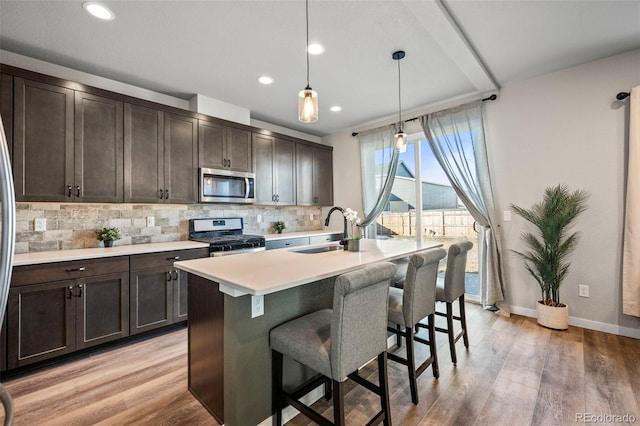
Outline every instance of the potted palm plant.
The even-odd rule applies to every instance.
[[[524,261],[525,267],[540,286],[542,297],[537,303],[538,323],[545,327],[564,330],[568,328],[568,305],[560,301],[559,290],[569,270],[570,264],[568,258],[576,247],[579,237],[579,232],[569,232],[570,226],[574,223],[578,215],[587,209],[586,202],[589,195],[585,190],[570,191],[566,185],[559,185],[545,189],[542,201],[527,209],[512,204],[511,209],[517,214],[535,226],[535,232],[523,232],[522,238],[529,251],[513,251]]]

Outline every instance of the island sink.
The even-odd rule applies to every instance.
[[[292,250],[291,251],[296,253],[309,254],[325,253],[335,251],[341,251],[344,249],[343,246],[335,245],[327,245],[329,246],[314,247],[302,249]]]

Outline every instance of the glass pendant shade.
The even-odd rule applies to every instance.
[[[318,96],[316,92],[307,86],[304,90],[300,91],[298,97],[298,117],[301,122],[309,123],[314,122],[318,120]]]
[[[408,141],[408,135],[401,130],[400,130],[394,135],[395,139],[395,148],[399,150],[401,152],[406,152],[406,149]]]

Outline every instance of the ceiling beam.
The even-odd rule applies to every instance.
[[[407,9],[411,11],[415,18],[440,46],[445,53],[458,67],[480,93],[498,90],[499,86],[467,38],[446,7],[442,0],[416,1],[403,1]]]

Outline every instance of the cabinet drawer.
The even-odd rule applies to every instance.
[[[198,249],[194,249],[170,251],[158,253],[135,255],[130,256],[130,267],[131,271],[155,268],[160,267],[172,266],[175,261],[189,260],[199,258],[208,257],[209,253],[207,248],[202,248]]]
[[[338,241],[342,239],[343,233],[338,233],[340,234],[331,234],[327,235],[313,236],[309,237],[310,243],[311,244],[319,244],[329,242]]]
[[[129,260],[127,256],[122,257],[91,259],[79,261],[61,262],[46,264],[42,264],[14,267],[12,276],[11,287],[16,286],[64,280],[122,272],[127,272],[129,268]]]
[[[309,237],[301,237],[299,238],[294,238],[284,239],[272,241],[267,241],[265,244],[267,250],[273,249],[277,249],[291,247],[306,245],[309,245]]]

